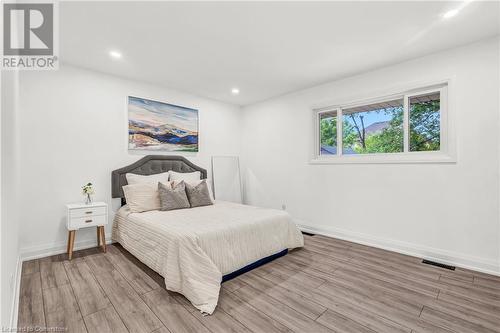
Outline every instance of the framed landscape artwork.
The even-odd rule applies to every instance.
[[[147,99],[129,96],[128,99],[128,125],[129,149],[134,150],[162,151],[177,152],[198,152],[198,110],[170,104]]]

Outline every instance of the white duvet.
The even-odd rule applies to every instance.
[[[286,212],[218,201],[212,206],[166,211],[152,211],[141,213],[131,213],[127,206],[122,207],[116,215],[113,227],[113,239],[144,263],[164,277],[167,289],[183,294],[197,308],[204,313],[212,314],[217,304],[222,276],[235,271],[258,260],[284,250],[303,246],[303,236]]]

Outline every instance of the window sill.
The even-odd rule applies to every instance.
[[[315,165],[332,164],[420,164],[424,163],[435,164],[451,164],[456,163],[456,158],[450,155],[438,152],[434,153],[409,153],[379,154],[375,155],[371,154],[363,155],[353,155],[333,156],[317,157],[309,161],[309,164]]]

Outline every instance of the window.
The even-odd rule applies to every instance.
[[[399,99],[375,104],[343,109],[343,155],[353,154],[388,153],[403,152],[404,139],[403,136],[403,100]]]
[[[358,160],[368,161],[374,157],[381,161],[381,157],[387,158],[391,160],[415,160],[415,158],[428,157],[432,160],[437,160],[436,154],[448,152],[443,149],[447,147],[445,133],[447,129],[444,121],[446,108],[447,84],[443,84],[427,88],[414,90],[385,98],[375,99],[367,103],[355,103],[315,110],[315,116],[317,127],[316,158],[321,161]]]
[[[422,95],[409,97],[409,127],[410,151],[440,151],[440,92]]]
[[[329,112],[321,113],[319,118],[320,118],[319,124],[320,128],[319,130],[320,136],[320,148],[319,155],[337,155],[337,112],[335,111]]]

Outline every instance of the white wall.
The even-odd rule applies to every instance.
[[[0,277],[1,283],[1,323],[2,327],[9,327],[11,316],[12,304],[16,290],[16,272],[18,264],[19,254],[18,232],[17,197],[16,183],[17,171],[17,146],[18,142],[17,133],[15,130],[17,122],[17,113],[18,77],[16,72],[2,72],[1,77],[1,172],[1,181],[0,185],[1,193],[1,226],[0,230],[1,238],[1,273]]]
[[[294,93],[244,108],[243,122],[242,155],[245,168],[245,200],[249,204],[279,208],[284,204],[298,222],[314,230],[408,253],[427,256],[465,266],[499,272],[499,137],[499,39],[490,39],[479,43],[451,50]],[[309,165],[313,143],[312,106],[373,97],[380,93],[417,81],[433,81],[452,78],[453,85],[450,89],[450,111],[453,115],[456,130],[457,164]]]
[[[211,155],[240,155],[242,159],[246,203],[280,209],[283,203],[297,221],[313,230],[393,249],[479,269],[500,272],[499,177],[499,59],[498,38],[444,52],[280,97],[241,110],[237,107],[138,82],[130,81],[69,66],[63,66],[56,72],[23,72],[20,76],[20,108],[17,121],[19,139],[17,145],[19,169],[18,196],[22,201],[19,210],[21,252],[26,256],[36,255],[51,249],[63,252],[66,241],[64,203],[83,200],[79,190],[82,184],[91,180],[96,186],[96,200],[110,201],[110,172],[142,157],[127,151],[127,129],[126,98],[128,94],[194,107],[200,109],[200,153],[187,158],[208,169]],[[418,81],[433,81],[452,78],[453,86],[449,93],[456,132],[457,164],[310,165],[313,131],[311,105],[374,97],[381,92]],[[77,233],[77,245],[95,245],[95,230]]]
[[[57,71],[37,72],[23,72],[20,77],[19,150],[19,195],[25,206],[19,210],[21,252],[26,256],[33,256],[51,249],[64,251],[67,235],[65,224],[65,204],[69,202],[80,202],[84,199],[81,194],[81,186],[90,180],[95,186],[96,192],[95,199],[111,203],[111,171],[136,161],[143,156],[127,151],[127,122],[126,99],[128,95],[143,97],[199,109],[200,125],[200,153],[186,156],[195,163],[209,169],[211,155],[239,154],[240,149],[239,132],[241,116],[239,107],[230,105],[143,83],[125,80],[91,71],[65,65]],[[94,229],[77,231],[75,247],[95,244],[96,233]],[[120,201],[115,199],[112,204],[115,209]],[[111,235],[111,224],[107,229],[107,237]]]

